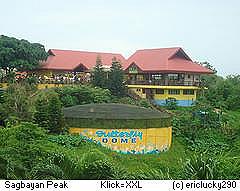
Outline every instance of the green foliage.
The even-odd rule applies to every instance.
[[[4,101],[4,89],[3,91],[0,87],[0,103],[1,105]]]
[[[7,159],[9,164],[13,164],[14,168],[15,169],[22,168],[26,169],[31,168],[34,163],[38,161],[39,157],[39,155],[43,155],[43,153],[39,147],[38,148],[37,144],[40,140],[45,139],[45,134],[43,130],[35,125],[31,123],[21,123],[21,124],[14,127],[1,129],[0,130],[1,137],[0,138],[0,156],[5,157],[3,158]]]
[[[130,97],[113,97],[112,100],[113,103],[118,103],[125,104],[134,105],[147,108],[151,108],[153,107],[151,103],[150,104],[149,100],[145,99],[134,99]]]
[[[220,162],[218,158],[214,157],[210,157],[206,155],[202,154],[195,154],[190,157],[185,164],[184,169],[185,174],[188,179],[203,180],[209,180],[222,179],[221,175],[220,166]]]
[[[237,180],[239,180],[240,178],[240,157],[236,155],[237,156],[232,157],[227,155],[229,155],[229,153],[221,158],[220,159],[220,166],[222,179]]]
[[[16,69],[20,71],[26,71],[34,69],[38,67],[39,65],[39,61],[44,60],[47,58],[47,54],[45,51],[44,46],[38,43],[31,43],[26,40],[19,40],[15,38],[1,35],[0,38],[0,68],[5,70],[8,73],[14,69]]]
[[[96,161],[92,162],[94,163],[89,163],[85,164],[83,168],[82,169],[82,179],[96,179],[106,179],[104,180],[111,179],[115,179],[114,174],[115,174],[114,171],[113,164],[108,161],[100,160]]]
[[[213,106],[214,107],[222,109],[235,110],[240,109],[240,93],[239,95],[240,89],[240,76],[238,75],[230,75],[226,77],[226,79],[223,78],[216,75],[211,75],[209,76],[206,75],[202,76],[203,86],[209,88],[206,90],[202,89],[200,93],[200,101],[205,102]]]
[[[12,162],[8,159],[7,159],[2,156],[0,156],[0,179],[5,179],[9,180],[14,179],[21,179],[25,178],[25,173],[26,169],[24,167],[20,166],[19,165]]]
[[[120,61],[117,61],[115,57],[112,61],[112,65],[109,73],[108,80],[108,88],[114,96],[121,97],[125,95],[126,93],[126,88],[124,84],[124,72],[121,65]]]
[[[170,110],[173,110],[177,108],[177,103],[175,98],[168,98],[166,101],[166,108]]]
[[[182,137],[187,142],[188,148],[197,152],[206,152],[213,155],[221,152],[225,150],[229,149],[230,145],[228,140],[229,140],[228,136],[223,134],[223,128],[226,123],[226,114],[222,113],[219,111],[214,110],[214,108],[208,105],[202,105],[204,104],[198,105],[197,105],[184,111],[178,111],[177,115],[173,119],[172,123],[174,135]]]
[[[32,105],[32,101],[33,100],[29,99],[33,93],[29,88],[27,85],[25,85],[16,83],[14,84],[10,84],[7,89],[5,93],[4,91],[3,97],[4,95],[4,103],[2,103],[2,107],[0,109],[1,116],[1,120],[9,120],[8,118],[14,117],[12,118],[18,119],[22,121],[31,121],[32,117],[32,112],[33,108]]]
[[[215,67],[214,69],[214,65],[213,67],[209,62],[200,62],[199,64],[206,68],[210,70],[215,74],[217,73],[217,71]]]
[[[59,95],[61,101],[64,107],[69,107],[69,106],[85,104],[92,103],[105,103],[110,102],[111,98],[111,96],[110,91],[106,89],[102,89],[97,87],[85,86],[81,85],[83,86],[67,86],[59,88],[56,88],[55,90]]]
[[[104,70],[100,56],[98,56],[96,60],[96,64],[93,70],[91,84],[92,82],[93,86],[96,86],[102,88],[106,88],[107,86],[107,74]]]
[[[152,169],[147,169],[143,170],[139,170],[131,174],[130,177],[132,176],[132,179],[143,180],[158,180],[171,179],[170,175],[168,173],[164,173],[160,170]]]
[[[44,91],[46,92],[41,92],[37,97],[35,105],[36,111],[34,114],[34,120],[39,126],[44,128],[50,132],[51,133],[60,133],[63,131],[64,125],[64,120],[62,110],[61,102],[59,98],[58,94],[53,91]]]
[[[61,135],[53,136],[54,135],[50,136],[48,140],[51,142],[56,143],[63,146],[64,147],[69,147],[67,148],[75,147],[79,147],[86,142],[84,138],[78,135]]]
[[[206,156],[202,154],[198,155],[192,155],[187,161],[184,167],[184,172],[187,179],[207,180],[219,179],[223,179],[222,178],[220,175],[219,166],[219,162],[217,158],[214,158]]]

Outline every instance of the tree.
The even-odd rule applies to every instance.
[[[45,128],[50,133],[60,133],[63,131],[64,125],[64,120],[62,110],[61,102],[57,93],[53,91],[48,91],[46,92],[42,92],[38,97],[35,104],[36,110],[35,114],[34,115],[34,121],[41,127]]]
[[[31,99],[29,99],[33,93],[33,92],[28,89],[27,85],[17,84],[18,83],[14,84],[9,85],[9,86],[3,94],[3,101],[2,105],[0,109],[0,113],[3,118],[2,120],[11,119],[9,118],[14,117],[20,119],[24,121],[28,121],[32,119],[32,111],[31,113],[32,108]]]
[[[121,65],[120,61],[117,61],[115,57],[114,57],[112,61],[112,65],[110,69],[108,80],[108,88],[111,92],[114,95],[118,97],[124,96],[126,91],[126,88],[124,84],[124,72]]]
[[[107,80],[106,75],[106,71],[105,73],[103,67],[102,63],[101,58],[100,56],[97,56],[96,63],[95,67],[94,67],[92,75],[93,75],[92,78],[92,84],[95,86],[103,88],[106,88],[106,82]]]
[[[197,63],[208,69],[212,71],[213,71],[214,74],[218,73],[217,72],[216,68],[213,67],[210,63],[205,61],[206,62],[201,62]]]
[[[14,70],[15,69],[19,71],[27,71],[32,70],[38,67],[40,62],[41,61],[46,60],[47,56],[48,56],[45,50],[44,46],[38,43],[31,43],[24,39],[20,40],[17,39],[12,37],[9,37],[1,35],[0,38],[0,69],[1,69],[5,70],[6,74],[7,74]]]

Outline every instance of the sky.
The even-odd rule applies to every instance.
[[[138,49],[174,47],[182,47],[192,60],[202,62],[206,61],[213,65],[217,70],[219,75],[225,76],[231,74],[240,74],[239,52],[240,44],[240,0],[175,0],[14,0],[0,0],[0,34],[43,44],[47,50],[52,48],[56,49],[79,50],[120,53],[127,58]]]

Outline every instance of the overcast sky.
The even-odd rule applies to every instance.
[[[190,57],[195,61],[207,61],[216,67],[219,75],[224,75],[240,73],[239,51],[240,45],[240,0],[203,0],[199,1],[195,0],[38,0],[0,0],[0,33],[4,35],[27,39],[32,42],[38,42],[44,45],[46,48],[98,51],[122,53],[127,58],[138,49],[152,48],[173,47],[179,46],[183,48]]]

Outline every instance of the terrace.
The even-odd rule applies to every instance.
[[[200,75],[194,74],[161,74],[149,73],[147,74],[138,74],[134,75],[132,74],[128,75],[127,80],[127,84],[130,85],[150,85],[169,86],[201,86]]]

